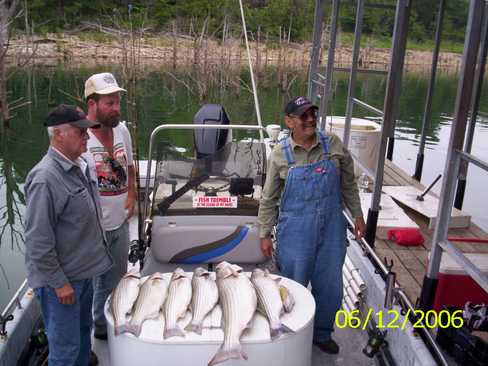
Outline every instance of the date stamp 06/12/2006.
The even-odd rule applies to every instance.
[[[337,328],[349,328],[366,330],[369,323],[373,321],[378,329],[398,329],[405,330],[409,319],[412,318],[412,326],[414,329],[423,328],[433,329],[434,328],[447,328],[451,327],[456,328],[462,328],[464,321],[462,314],[462,310],[457,310],[452,313],[446,310],[442,310],[439,312],[432,310],[425,311],[416,309],[414,310],[408,309],[403,316],[399,310],[394,309],[374,311],[371,307],[365,315],[361,316],[360,310],[347,311],[342,309],[337,312],[335,318],[335,324]]]

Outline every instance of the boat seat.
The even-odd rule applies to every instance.
[[[226,215],[222,210],[219,215],[208,215],[202,214],[198,215],[171,216],[169,211],[167,216],[153,215],[151,239],[151,252],[155,260],[162,263],[180,263],[184,264],[215,263],[226,261],[240,263],[264,263],[267,259],[262,253],[260,248],[259,227],[257,221],[257,216]]]

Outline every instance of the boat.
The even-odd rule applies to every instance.
[[[260,252],[256,220],[260,195],[265,177],[267,156],[270,150],[288,132],[275,125],[265,128],[260,124],[231,124],[223,106],[203,105],[191,124],[162,124],[154,129],[150,137],[146,173],[140,178],[145,187],[139,222],[131,222],[133,242],[130,249],[130,266],[136,266],[144,277],[158,271],[168,273],[178,265],[188,271],[200,264],[212,271],[216,263],[224,260],[240,264],[247,270],[260,266],[272,266]],[[383,365],[446,365],[452,361],[436,340],[427,318],[420,320],[418,315],[427,313],[432,306],[442,254],[446,250],[484,290],[488,288],[488,278],[447,239],[450,211],[454,198],[454,188],[461,159],[487,169],[487,164],[462,151],[462,144],[472,92],[471,84],[474,78],[477,53],[481,31],[481,18],[485,11],[483,0],[470,1],[469,23],[455,115],[443,184],[433,238],[431,259],[423,283],[419,305],[415,305],[394,269],[393,264],[380,258],[378,244],[379,203],[386,170],[394,171],[407,182],[411,182],[385,158],[393,151],[393,129],[400,88],[410,1],[397,0],[395,10],[395,28],[384,112],[357,99],[350,93],[343,123],[343,139],[348,145],[351,132],[352,107],[358,105],[381,116],[382,121],[376,170],[356,157],[358,163],[373,186],[368,213],[368,229],[366,238],[358,240],[348,233],[347,258],[344,267],[344,292],[343,309],[338,312],[336,336],[342,348],[340,356],[327,356],[316,350],[312,351],[309,365],[330,364],[371,364],[372,360]],[[0,365],[32,364],[45,347],[39,307],[25,281],[2,314],[2,335],[0,341]],[[309,85],[311,98],[319,101],[322,130],[328,125],[327,104],[330,97],[339,1],[333,1],[327,76],[319,74],[318,64],[324,1],[316,1],[313,51]],[[112,336],[108,343],[94,340],[94,348],[103,366],[111,364],[111,353],[122,349],[130,336],[122,335],[119,340]],[[357,55],[365,1],[358,0],[353,61],[351,69],[350,91],[358,71]],[[161,344],[142,340],[130,344],[140,362],[150,361]],[[210,343],[196,341],[163,346],[179,348],[182,353],[197,354]],[[259,355],[259,347],[268,347],[268,352],[282,358],[286,348],[263,342],[251,353]],[[171,140],[169,130],[178,130],[180,134],[187,133],[186,139]],[[310,345],[294,346],[293,352],[308,352]],[[229,361],[228,365],[262,364],[242,361]],[[352,227],[348,212],[343,213]],[[453,321],[453,314],[445,313]]]

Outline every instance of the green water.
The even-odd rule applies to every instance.
[[[9,79],[9,100],[31,101],[31,105],[12,111],[15,115],[11,122],[11,129],[1,134],[0,161],[0,309],[6,304],[25,276],[23,257],[23,237],[22,218],[24,210],[23,183],[28,172],[43,155],[48,145],[47,133],[42,123],[49,109],[62,102],[83,106],[81,97],[85,79],[93,73],[109,70],[115,74],[120,84],[127,86],[129,82],[124,82],[121,71],[109,66],[90,69],[76,69],[41,67],[29,70],[17,70]],[[219,103],[224,105],[233,124],[254,124],[256,120],[253,97],[250,91],[251,84],[247,70],[231,73],[220,70],[210,70],[204,71],[196,69],[176,70],[162,68],[141,71],[135,89],[139,155],[144,158],[147,154],[148,138],[152,129],[160,123],[190,123],[194,115],[203,103]],[[394,162],[413,175],[420,134],[423,109],[428,80],[424,74],[405,74],[400,105],[400,120],[397,126]],[[433,105],[433,120],[428,132],[423,183],[428,184],[443,170],[457,86],[456,75],[440,74],[437,80]],[[284,103],[294,96],[306,94],[306,71],[292,71],[280,76],[276,70],[268,69],[261,72],[258,82],[258,92],[263,123],[280,123]],[[464,207],[473,217],[476,222],[488,229],[488,216],[482,208],[488,197],[481,184],[487,179],[480,170],[474,167],[469,170],[467,193]],[[356,97],[382,110],[386,76],[370,75],[358,77]],[[335,115],[345,115],[348,75],[338,73],[334,81],[335,93],[330,112]],[[473,151],[476,156],[488,160],[488,147],[483,143],[488,135],[488,122],[480,118],[477,125]],[[488,112],[487,91],[485,87],[480,110]],[[370,116],[366,111],[356,108],[354,115],[358,117]],[[176,132],[170,132],[168,136],[177,141],[183,137]],[[126,97],[123,101],[123,117],[128,115]]]

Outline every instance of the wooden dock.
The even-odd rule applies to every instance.
[[[432,242],[433,230],[428,230],[428,222],[426,218],[406,207],[402,206],[406,214],[419,225],[420,230],[425,239],[424,245],[415,247],[406,247],[398,245],[394,242],[389,240],[375,239],[375,251],[381,259],[386,258],[388,261],[393,260],[394,265],[392,270],[397,273],[397,281],[414,304],[419,296],[424,276],[426,272],[428,261],[428,254],[430,250]],[[386,159],[384,175],[384,186],[413,186],[421,190],[426,188],[410,176],[400,168]],[[464,229],[449,229],[449,236],[454,236],[464,238],[477,238],[488,239],[488,233],[485,232],[475,224],[471,223],[469,227]],[[455,244],[462,252],[469,253],[488,253],[488,244],[463,242],[456,242]]]

